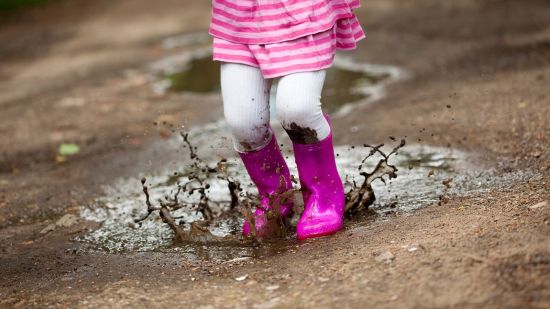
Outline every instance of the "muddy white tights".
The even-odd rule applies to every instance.
[[[260,149],[268,143],[270,139],[269,122],[270,118],[269,103],[269,96],[272,79],[264,79],[258,68],[236,63],[221,63],[221,84],[224,109],[224,116],[234,138],[235,148],[239,151],[249,151]],[[280,78],[276,96],[276,107],[278,119],[293,141],[302,144],[310,144],[326,138],[330,132],[330,128],[321,110],[321,93],[324,82],[326,71],[320,71],[295,73]]]

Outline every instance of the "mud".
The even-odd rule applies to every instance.
[[[431,0],[397,1],[373,0],[356,12],[368,30],[368,39],[345,58],[337,57],[336,65],[350,72],[383,70],[389,77],[359,89],[369,93],[351,104],[340,105],[332,111],[338,166],[353,176],[344,181],[362,183],[356,166],[368,153],[360,145],[388,143],[388,136],[409,141],[390,164],[398,167],[398,177],[387,183],[373,182],[376,200],[368,213],[360,212],[347,222],[345,230],[331,237],[299,243],[290,237],[274,243],[202,242],[201,233],[191,245],[171,246],[172,230],[152,215],[139,228],[128,225],[148,213],[139,179],[146,177],[153,206],[174,188],[184,167],[194,164],[187,149],[181,149],[180,129],[190,132],[189,139],[210,166],[227,157],[228,168],[240,171],[224,124],[216,121],[223,115],[217,91],[170,91],[166,76],[184,71],[184,64],[209,56],[209,39],[206,35],[210,2],[180,0],[142,1],[65,1],[21,11],[2,20],[0,52],[0,279],[0,307],[180,307],[182,303],[192,307],[368,307],[383,308],[438,307],[546,307],[549,301],[548,271],[550,139],[548,92],[549,69],[548,38],[550,8],[547,1]],[[80,153],[59,164],[54,158],[61,142],[80,145]],[[233,238],[244,217],[238,214],[230,224],[213,228]],[[77,224],[67,227],[54,224],[67,213],[80,218]],[[288,140],[279,127],[283,152],[292,159]],[[226,182],[219,182],[227,206],[232,198]],[[203,221],[202,213],[192,212],[190,218]],[[378,163],[367,159],[367,168]],[[243,181],[243,191],[252,185]],[[198,192],[192,203],[201,201]]]
[[[286,126],[284,124],[283,126],[289,137],[294,143],[303,144],[314,144],[320,142],[317,136],[317,132],[313,129],[306,127],[300,127],[297,123],[292,122],[291,124]]]
[[[250,151],[254,150],[254,148],[249,142],[241,141],[239,143],[245,151]]]
[[[250,250],[269,250],[270,242],[266,248],[256,243],[244,240],[240,236],[243,221],[252,217],[253,208],[257,206],[259,199],[255,194],[256,190],[238,158],[233,157],[219,161],[210,161],[201,158],[200,151],[211,151],[212,147],[208,142],[225,135],[230,138],[222,124],[211,124],[208,131],[199,127],[188,133],[173,137],[174,143],[163,151],[175,152],[184,139],[193,162],[177,173],[163,168],[146,177],[149,184],[146,194],[152,194],[144,199],[138,186],[139,179],[121,179],[112,187],[106,189],[106,196],[97,199],[95,206],[83,208],[80,213],[83,219],[101,223],[101,227],[80,238],[90,250],[113,252],[148,251],[162,250],[168,252],[183,246],[187,252],[201,251],[203,246],[231,247],[233,251],[224,253],[221,249],[205,256],[220,261],[255,255]],[[389,146],[379,145],[338,146],[335,150],[337,157],[337,165],[345,183],[348,227],[363,224],[361,219],[373,215],[385,217],[408,212],[436,204],[444,204],[452,198],[469,196],[492,190],[505,190],[528,179],[540,179],[541,175],[527,172],[509,172],[499,176],[493,168],[471,162],[475,155],[452,149],[413,145],[405,146],[405,141],[396,141],[389,139]],[[300,191],[292,193],[296,209],[289,232],[278,219],[277,212],[271,211],[274,222],[273,231],[281,231],[280,235],[287,240],[295,237],[292,226],[296,224],[302,204]],[[297,178],[297,172],[293,157],[290,153],[286,160],[293,175]],[[168,222],[158,214],[163,206],[170,215]],[[136,218],[141,218],[139,226],[134,224]],[[275,133],[282,136],[285,132],[280,129]],[[204,213],[205,206],[209,209],[210,216]],[[172,246],[174,237],[179,244]],[[202,141],[195,146],[193,140]]]

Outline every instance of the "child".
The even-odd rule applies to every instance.
[[[213,59],[221,62],[221,82],[225,119],[234,138],[234,146],[241,158],[262,199],[254,214],[256,234],[261,237],[269,236],[271,232],[265,212],[272,207],[269,198],[276,199],[279,195],[292,188],[290,174],[269,123],[269,96],[272,78],[280,78],[276,98],[277,116],[292,141],[304,202],[304,211],[297,225],[297,236],[299,240],[333,234],[343,228],[344,204],[344,188],[336,167],[329,118],[322,112],[320,99],[326,71],[332,64],[336,49],[350,50],[356,48],[356,42],[365,36],[352,10],[359,7],[359,0],[213,0],[212,20],[209,32],[214,38]],[[280,215],[287,219],[292,213],[292,202],[284,198],[279,209]],[[243,235],[250,235],[250,226],[246,221],[243,228]]]

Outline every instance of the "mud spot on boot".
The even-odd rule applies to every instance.
[[[319,142],[316,131],[310,128],[305,128],[300,126],[293,122],[290,124],[290,128],[284,127],[291,140],[296,143],[301,144],[314,144]]]
[[[254,149],[251,144],[245,141],[243,141],[239,142],[239,143],[242,147],[244,151],[253,151]]]
[[[266,144],[267,143],[269,142],[271,138],[271,134],[269,130],[265,131],[265,132],[263,136],[263,140]]]

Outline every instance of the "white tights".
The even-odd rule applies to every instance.
[[[234,138],[234,144],[237,151],[251,151],[262,148],[270,141],[271,135],[269,128],[270,115],[269,104],[269,97],[272,79],[264,79],[259,69],[251,66],[233,63],[221,63],[221,84],[225,119]],[[325,139],[330,133],[330,127],[321,110],[321,92],[323,87],[326,71],[320,71],[295,73],[280,78],[276,96],[276,109],[279,120],[293,142],[304,144],[310,144]]]

